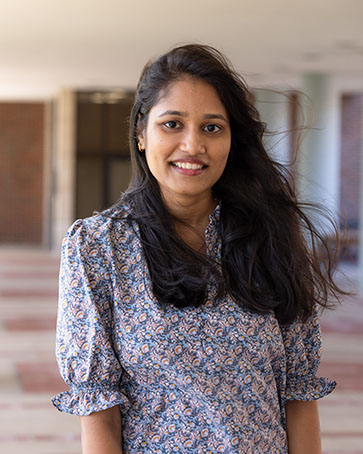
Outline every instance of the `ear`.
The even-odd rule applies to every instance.
[[[140,144],[141,148],[145,149],[145,144],[144,137],[143,133],[142,133],[138,135],[138,143]]]

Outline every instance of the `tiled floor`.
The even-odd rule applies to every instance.
[[[6,454],[77,454],[81,453],[78,418],[57,412],[50,403],[50,396],[66,388],[58,375],[54,356],[55,328],[57,304],[57,287],[58,257],[41,251],[29,250],[0,249],[0,452]],[[321,375],[326,375],[338,380],[338,387],[334,393],[320,401],[320,409],[324,454],[363,454],[363,297],[348,297],[337,310],[323,315],[322,320],[324,347]],[[347,288],[355,288],[357,281],[357,269],[345,266],[346,273],[351,279],[339,277]]]

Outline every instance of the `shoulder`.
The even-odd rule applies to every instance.
[[[113,234],[126,234],[132,228],[133,224],[128,207],[123,204],[121,205],[116,205],[101,212],[97,212],[92,216],[81,219],[78,219],[71,225],[66,234],[66,238],[77,237],[88,243],[100,243],[104,242]]]
[[[127,243],[130,237],[134,232],[134,222],[131,218],[128,206],[124,204],[118,204],[108,209],[83,219],[76,220],[69,228],[63,240],[62,247],[63,253],[66,249],[69,254],[77,253],[81,255],[87,255],[89,258],[101,255],[107,255],[114,245],[120,246]]]

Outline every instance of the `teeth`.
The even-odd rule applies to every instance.
[[[193,170],[202,169],[203,167],[203,165],[187,162],[175,162],[173,163],[176,167],[184,169],[189,169]]]

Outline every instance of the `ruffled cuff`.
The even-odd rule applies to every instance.
[[[289,380],[287,383],[285,395],[285,401],[295,400],[308,401],[316,400],[321,398],[329,394],[334,390],[336,386],[336,382],[328,378],[322,377],[310,377],[308,376],[299,380]]]
[[[52,404],[60,411],[75,415],[84,416],[88,415],[92,413],[110,408],[119,404],[123,411],[130,407],[129,399],[117,388],[72,386],[70,391],[62,392],[54,396],[51,400]]]

